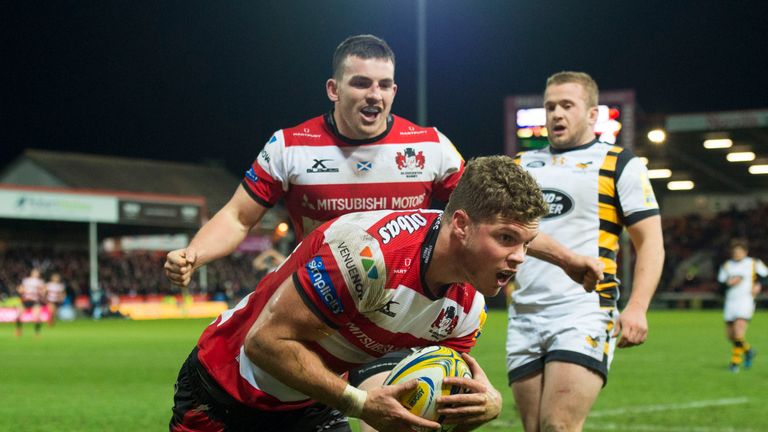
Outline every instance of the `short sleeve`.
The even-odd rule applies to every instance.
[[[246,172],[242,181],[244,188],[254,200],[267,207],[273,207],[289,188],[288,175],[285,162],[285,146],[282,137],[282,131],[278,131],[270,138]]]
[[[724,283],[726,282],[728,278],[727,267],[727,263],[722,265],[721,265],[719,269],[717,279],[719,283]]]
[[[621,171],[617,173],[618,179],[616,183],[617,192],[625,221],[628,226],[638,222],[648,217],[659,214],[659,207],[652,186],[648,177],[647,169],[637,157],[631,157]],[[620,157],[625,153],[630,156],[631,153],[624,151]]]
[[[357,225],[337,221],[326,230],[324,243],[310,260],[295,273],[294,278],[300,294],[308,306],[331,327],[337,328],[349,321],[360,313],[373,311],[385,306],[389,298],[389,292],[385,289],[387,274],[383,254],[378,241]]]
[[[758,259],[756,261],[756,268],[755,272],[761,277],[764,278],[768,277],[768,268],[762,260]]]
[[[464,170],[464,159],[450,140],[444,135],[438,131],[438,135],[441,151],[441,159],[440,168],[435,181],[434,190],[434,198],[443,201],[447,201],[451,193],[455,188]]]

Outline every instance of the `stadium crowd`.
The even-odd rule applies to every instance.
[[[31,268],[38,268],[45,277],[54,272],[59,272],[67,288],[67,296],[71,302],[75,297],[89,294],[89,266],[88,251],[82,248],[59,248],[36,246],[12,246],[0,252],[0,301],[16,295],[15,288],[29,272]],[[99,285],[107,297],[116,296],[160,296],[180,294],[180,289],[170,284],[163,274],[163,263],[165,259],[165,252],[143,251],[126,253],[99,253],[98,259],[99,273]],[[208,266],[208,294],[229,300],[237,300],[249,292],[263,274],[253,269],[252,263],[257,253],[235,253]],[[200,294],[204,292],[199,284],[191,284],[189,294]]]
[[[666,217],[662,218],[666,253],[665,265],[658,291],[717,291],[716,277],[719,264],[729,258],[729,241],[734,238],[745,238],[750,240],[750,254],[764,260],[768,260],[768,223],[768,202],[758,202],[755,207],[747,210],[739,210],[734,207],[717,213],[709,217],[696,214],[674,217]]]
[[[718,265],[728,258],[728,243],[732,238],[741,237],[751,239],[750,253],[768,262],[768,228],[768,203],[762,201],[750,210],[727,209],[709,217],[695,214],[663,218],[663,231],[667,255],[659,291],[717,291],[716,274]],[[71,247],[13,246],[0,251],[0,301],[16,295],[15,288],[34,266],[46,276],[55,271],[60,273],[67,289],[69,299],[79,295],[88,295],[89,279],[88,251],[83,248]],[[169,295],[179,294],[179,288],[171,285],[162,273],[166,252],[145,251],[126,253],[99,253],[99,284],[107,295],[128,296]],[[251,290],[264,273],[253,269],[254,252],[239,252],[208,265],[208,294],[236,302]],[[199,284],[192,284],[189,289],[192,294],[203,293]]]

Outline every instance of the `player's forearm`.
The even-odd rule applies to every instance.
[[[651,244],[644,244],[636,250],[636,261],[633,280],[632,291],[627,304],[631,304],[641,308],[647,310],[658,285],[661,275],[663,267],[665,252],[663,247],[657,247]]]
[[[536,258],[558,266],[565,269],[575,256],[573,252],[555,240],[550,236],[541,231],[529,245],[528,254]]]
[[[284,384],[320,402],[337,408],[343,411],[346,407],[342,400],[342,395],[347,385],[345,381],[331,371],[327,369],[317,354],[307,349],[304,344],[298,341],[279,339],[268,337],[249,336],[245,349],[246,355],[259,367]]]
[[[247,226],[240,222],[236,215],[225,208],[220,211],[207,223],[200,229],[187,247],[188,250],[192,250],[198,255],[193,267],[197,268],[217,259],[231,254],[245,238],[250,230],[251,226]]]

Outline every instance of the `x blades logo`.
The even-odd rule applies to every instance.
[[[325,165],[326,162],[332,162],[334,159],[313,159],[314,163],[311,168],[307,168],[307,173],[330,173],[328,172],[334,173],[339,171],[339,169],[330,167],[330,168]]]

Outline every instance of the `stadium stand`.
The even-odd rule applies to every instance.
[[[757,202],[754,208],[741,210],[734,207],[707,217],[695,214],[673,217],[664,217],[663,224],[666,253],[665,268],[656,298],[657,303],[675,306],[703,307],[720,305],[721,299],[716,278],[718,266],[728,258],[728,245],[731,239],[739,237],[750,239],[750,254],[763,260],[768,260],[768,214],[768,202]],[[768,302],[765,289],[758,299],[763,303]]]
[[[0,171],[0,301],[13,296],[21,276],[33,266],[40,267],[44,272],[59,271],[70,290],[70,296],[85,305],[94,280],[90,276],[90,245],[97,244],[98,279],[96,283],[106,302],[122,299],[154,298],[179,294],[178,288],[171,286],[162,274],[165,251],[155,248],[151,250],[106,250],[104,239],[125,239],[132,236],[183,235],[191,236],[206,219],[226,203],[240,180],[220,166],[36,150],[28,150]],[[255,285],[258,274],[254,274],[250,261],[266,246],[256,240],[257,249],[252,247],[208,266],[205,286],[193,285],[190,292],[196,296],[230,300],[249,291]],[[284,219],[282,208],[270,211],[254,234],[272,233],[276,225]],[[88,213],[88,199],[106,201],[115,207],[112,219]],[[76,209],[71,214],[47,208],[56,206]],[[58,197],[74,197],[66,200]]]

